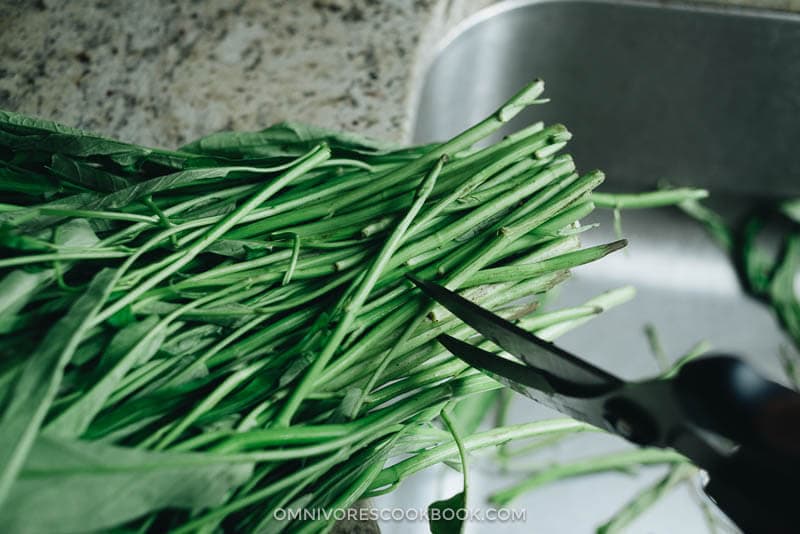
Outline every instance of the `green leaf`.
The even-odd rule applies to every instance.
[[[127,179],[109,172],[85,162],[59,154],[53,154],[49,168],[54,174],[70,182],[98,192],[109,193],[123,189],[131,185]]]
[[[205,462],[202,454],[161,453],[118,447],[99,443],[68,440],[42,436],[36,440],[19,478],[0,513],[0,523],[5,531],[19,534],[91,532],[112,527],[164,508],[181,508],[196,510],[221,505],[233,490],[252,476],[253,464],[226,464]]]
[[[47,241],[25,234],[16,227],[6,223],[0,223],[0,247],[22,251],[53,252],[53,245]],[[25,213],[25,209],[8,213],[9,217],[13,217],[12,213],[18,214]]]
[[[273,246],[267,243],[255,241],[226,239],[220,239],[209,246],[206,250],[207,252],[239,259],[244,259],[248,260],[255,259],[265,256],[272,251]]]
[[[43,208],[82,209],[99,210],[123,208],[140,199],[158,192],[171,190],[192,185],[204,184],[209,182],[230,179],[241,176],[251,176],[282,170],[286,166],[281,166],[265,168],[236,166],[238,167],[221,167],[192,169],[173,173],[146,180],[108,194],[82,193],[59,199],[39,206]],[[47,215],[31,219],[25,210],[0,214],[0,221],[14,223],[22,218],[19,226],[29,230],[49,226],[60,218]]]
[[[421,452],[429,448],[443,443],[451,439],[451,435],[447,432],[429,423],[424,423],[411,426],[407,426],[405,431],[397,441],[392,452],[398,455],[416,453]]]
[[[78,136],[89,136],[93,135],[91,132],[67,126],[57,122],[36,118],[13,112],[0,110],[0,129],[15,135],[21,135],[21,136],[45,133],[51,133],[68,134]]]
[[[21,168],[2,161],[0,161],[0,192],[5,192],[22,193],[30,195],[40,195],[44,193],[55,193],[61,191],[61,188],[57,181],[27,169]]]
[[[462,491],[447,499],[433,502],[428,508],[429,526],[432,534],[462,534],[464,527],[464,520],[466,516],[465,499],[465,493]]]
[[[217,340],[223,331],[222,327],[212,324],[207,324],[196,326],[184,331],[179,335],[172,335],[159,350],[173,357],[177,357],[189,355],[201,350],[207,346],[212,342]]]
[[[800,223],[800,199],[795,199],[788,201],[784,202],[781,207],[781,211],[788,217],[794,221]]]
[[[108,333],[97,327],[95,331],[87,333],[70,360],[70,365],[81,366],[96,358],[101,353],[108,343],[109,336]]]
[[[166,329],[157,327],[158,317],[152,316],[143,321],[126,326],[113,337],[106,351],[103,362],[104,372],[78,400],[46,426],[45,431],[48,435],[70,438],[78,437],[84,432],[123,378],[134,364],[140,364],[149,360],[157,351],[166,337]]]
[[[56,228],[54,235],[54,243],[60,247],[81,248],[90,248],[101,241],[94,232],[90,223],[85,219],[72,219]]]
[[[124,307],[117,312],[110,316],[107,321],[109,324],[115,327],[120,328],[130,325],[134,323],[136,319],[131,306],[130,305]]]
[[[471,395],[456,403],[453,409],[453,418],[460,436],[465,437],[469,436],[476,432],[481,424],[486,418],[492,407],[496,405],[501,390],[494,390],[472,395]]]
[[[0,282],[0,334],[5,334],[12,331],[18,312],[26,305],[39,289],[48,283],[52,277],[52,271],[48,270],[31,273],[18,269],[7,274]]]
[[[789,238],[784,256],[776,270],[768,288],[772,304],[785,326],[796,342],[800,345],[800,235],[794,235]]]
[[[764,222],[758,218],[752,218],[744,226],[741,251],[744,273],[751,291],[757,295],[763,295],[768,292],[771,278],[776,265],[777,258],[764,249],[759,243],[759,236],[763,230]]]
[[[75,302],[66,315],[49,330],[36,350],[29,357],[14,386],[13,393],[0,419],[0,488],[0,507],[5,500],[24,461],[49,408],[56,394],[66,366],[89,327],[92,319],[107,298],[115,279],[115,271],[106,268],[95,276],[85,293]]]
[[[351,154],[372,155],[384,154],[397,148],[395,146],[369,139],[356,134],[340,132],[296,122],[283,122],[257,132],[219,132],[199,139],[181,148],[183,151],[221,156],[234,159],[280,157],[297,157],[323,142],[328,144],[335,155],[347,155]]]
[[[104,156],[123,166],[138,166],[153,150],[103,137],[88,131],[68,127],[61,124],[6,111],[0,111],[0,128],[14,138],[14,151],[39,151],[83,157]]]
[[[83,158],[105,159],[123,168],[136,170],[142,168],[147,163],[159,165],[177,170],[189,168],[225,164],[216,159],[185,152],[153,149],[108,138],[89,131],[66,126],[56,122],[35,118],[12,112],[0,110],[0,145],[13,147],[15,154],[60,154]]]

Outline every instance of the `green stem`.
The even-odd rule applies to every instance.
[[[54,215],[68,217],[74,217],[92,219],[116,220],[143,223],[149,225],[158,224],[158,218],[153,216],[148,216],[119,212],[73,209],[53,207],[42,207],[37,210],[44,215]]]
[[[83,251],[67,252],[63,251],[55,253],[26,255],[3,259],[0,259],[0,269],[15,266],[54,261],[79,260],[96,260],[122,258],[129,257],[132,253],[124,251]]]
[[[301,239],[298,234],[294,234],[293,239],[293,243],[292,254],[290,260],[289,266],[283,279],[280,285],[287,285],[291,280],[297,265],[298,260],[300,252],[300,247]]]
[[[689,464],[679,464],[672,467],[665,476],[652,485],[646,488],[622,507],[614,516],[596,530],[596,534],[617,534],[623,532],[626,527],[678,484],[697,473],[697,468]]]
[[[457,448],[463,476],[464,508],[467,508],[468,480],[468,465],[466,448],[462,438],[460,437],[455,425],[447,411],[443,410],[441,414],[441,417],[452,437]]]
[[[341,198],[333,206],[328,203],[306,208],[301,216],[306,220],[324,216],[336,210],[338,206],[347,206],[364,199],[375,198],[382,198],[388,184],[403,184],[422,172],[443,155],[456,153],[474,144],[500,128],[529,105],[533,104],[544,89],[544,83],[540,80],[536,80],[522,89],[492,115],[448,141],[433,148],[422,156],[405,165],[374,178],[370,183]],[[231,233],[231,237],[244,238],[264,232],[264,226],[254,224]],[[395,190],[394,194],[402,191]]]
[[[472,452],[482,449],[499,445],[514,440],[519,440],[542,436],[555,433],[589,431],[593,429],[590,425],[570,419],[563,418],[515,425],[498,428],[468,436],[463,441],[464,449]],[[441,444],[426,450],[412,457],[386,468],[380,473],[371,486],[367,497],[385,487],[391,485],[395,485],[413,474],[431,466],[458,456],[458,446],[453,442]]]
[[[704,189],[684,188],[676,188],[642,193],[628,194],[592,193],[591,200],[599,207],[617,209],[645,209],[676,205],[685,201],[702,199],[708,197],[708,191]]]
[[[649,465],[684,463],[688,461],[685,457],[674,451],[665,449],[650,449],[642,448],[609,454],[604,456],[588,458],[569,463],[559,464],[543,469],[528,479],[509,488],[493,494],[490,498],[491,502],[498,505],[506,505],[523,494],[549,483],[567,478],[611,471],[624,471],[634,467]]]
[[[227,504],[214,508],[197,518],[187,522],[174,530],[172,534],[187,534],[195,531],[201,525],[212,519],[221,519],[233,512],[259,502],[271,496],[295,486],[301,482],[317,478],[337,464],[347,459],[352,451],[344,448],[333,453],[329,456],[311,464],[281,479],[258,490],[252,492],[240,498],[236,498]]]
[[[432,191],[446,159],[443,155],[422,182],[415,195],[415,200],[408,212],[389,238],[362,281],[355,280],[358,285],[345,308],[345,314],[339,322],[326,344],[305,374],[282,409],[275,421],[275,426],[288,426],[304,398],[313,388],[314,384],[336,351],[352,325],[369,294],[393,255],[400,245],[409,227]]]
[[[529,277],[537,276],[551,272],[568,269],[591,262],[595,261],[615,251],[619,250],[627,245],[627,240],[620,240],[612,243],[590,247],[535,263],[485,269],[474,275],[467,281],[466,286],[472,286],[499,283],[522,279]]]
[[[171,260],[168,266],[134,288],[95,317],[95,324],[98,324],[134,301],[145,292],[163,281],[186,265],[213,242],[238,223],[244,216],[299,176],[330,157],[330,149],[326,146],[318,146],[303,157],[290,169],[265,186],[235,211],[228,215],[208,231],[189,248],[178,252],[170,256]]]

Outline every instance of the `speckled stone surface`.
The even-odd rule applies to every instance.
[[[460,21],[495,0],[222,0],[200,1],[114,0],[77,1],[57,0],[17,1],[0,0],[0,108],[52,119],[144,145],[174,147],[206,134],[225,129],[256,130],[287,118],[397,141],[408,140],[417,88],[439,40]],[[800,10],[800,0],[715,0],[721,2]]]
[[[202,135],[223,129],[253,130],[289,118],[399,141],[408,129],[407,98],[416,48],[429,22],[442,3],[434,1],[350,1],[344,0],[171,2],[147,0],[107,1],[60,1],[12,2],[0,0],[0,108],[41,116],[142,144],[174,147]]]

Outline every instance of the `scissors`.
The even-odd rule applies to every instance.
[[[436,338],[455,356],[514,390],[558,411],[620,436],[637,445],[675,449],[707,474],[704,491],[744,533],[800,533],[800,394],[761,376],[747,362],[729,355],[706,356],[685,363],[675,375],[632,382],[620,379],[583,359],[541,339],[440,285],[408,275],[409,279],[428,296],[511,355],[515,360],[487,351],[445,334]]]

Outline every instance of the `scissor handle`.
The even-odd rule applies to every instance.
[[[698,426],[745,446],[781,456],[788,456],[800,459],[800,393],[763,377],[749,364],[736,357],[724,355],[715,355],[698,359],[686,364],[675,378],[674,385],[685,414]]]
[[[710,479],[706,491],[738,526],[747,533],[770,533],[797,532],[797,511],[800,501],[796,496],[800,485],[800,394],[760,375],[747,363],[735,357],[720,355],[698,359],[685,365],[675,379],[674,385],[684,412],[696,426],[728,439],[739,446],[734,453],[709,470]]]
[[[718,508],[746,534],[793,534],[797,532],[797,514],[796,481],[792,482],[779,475],[775,476],[753,471],[752,466],[737,465],[735,461],[729,468],[709,472],[709,480],[704,489],[705,493],[714,501]]]

